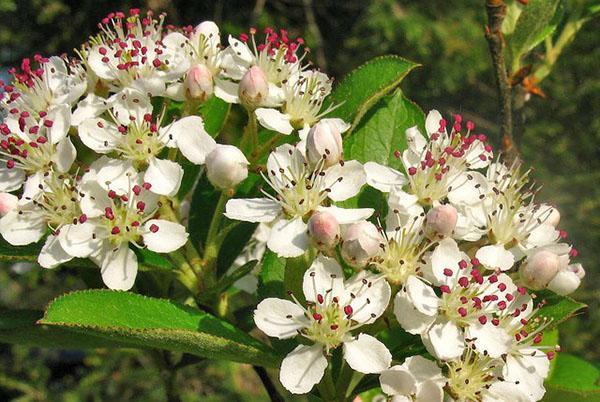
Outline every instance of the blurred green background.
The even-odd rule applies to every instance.
[[[394,53],[421,63],[422,67],[408,76],[401,85],[404,91],[425,110],[436,108],[445,113],[460,113],[470,119],[498,145],[499,133],[496,94],[489,53],[483,33],[486,18],[483,0],[446,1],[396,0],[320,0],[184,1],[150,0],[139,2],[88,0],[0,0],[0,70],[4,72],[23,58],[37,52],[47,55],[69,53],[95,31],[97,22],[109,11],[139,7],[168,12],[168,23],[192,26],[207,18],[216,21],[224,32],[236,34],[254,26],[286,27],[293,35],[303,36],[312,50],[309,58],[320,68],[338,79],[363,62],[377,55]],[[600,19],[596,18],[587,22],[560,56],[551,73],[539,86],[545,97],[530,96],[518,117],[516,141],[526,162],[534,168],[533,176],[542,187],[538,199],[558,205],[562,216],[561,225],[581,255],[576,259],[584,265],[587,275],[583,285],[573,296],[589,305],[587,311],[561,326],[561,345],[564,350],[598,363],[600,356],[597,340],[600,336],[599,274],[595,264],[600,258],[600,129]],[[202,362],[183,368],[175,378],[164,379],[153,363],[153,354],[136,351],[102,351],[92,352],[44,350],[15,346],[0,345],[0,400],[102,401],[107,400],[163,400],[169,383],[180,390],[184,401],[224,401],[267,400],[260,381],[250,366]],[[83,283],[69,270],[42,271],[3,267],[0,271],[0,306],[41,309],[48,301],[70,289],[83,288]],[[574,0],[561,4],[567,14],[585,2]],[[541,62],[542,53],[534,50],[530,56],[531,63]]]

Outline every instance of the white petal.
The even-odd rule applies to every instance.
[[[22,186],[26,176],[24,171],[20,169],[14,168],[10,169],[6,168],[4,163],[1,163],[5,166],[0,167],[0,191],[5,192],[10,192],[18,189]]]
[[[490,388],[482,393],[482,402],[503,402],[507,401],[514,402],[530,402],[535,400],[527,397],[514,382],[504,381],[497,381],[491,384]]]
[[[453,185],[452,189],[448,194],[448,198],[451,203],[455,205],[473,205],[479,203],[484,195],[488,193],[488,182],[485,176],[478,172],[469,171],[462,174],[462,177],[458,177],[454,179],[454,183],[462,183],[458,185]]]
[[[25,245],[36,242],[46,233],[46,223],[42,216],[34,211],[27,210],[20,213],[16,210],[12,210],[0,219],[0,233],[8,243],[17,246]]]
[[[144,181],[151,184],[151,191],[157,194],[169,196],[174,196],[179,189],[183,175],[183,168],[178,163],[168,160],[167,160],[154,157],[150,158],[148,167],[144,175]]]
[[[50,108],[47,115],[44,119],[49,120],[53,122],[52,126],[48,130],[48,138],[52,144],[56,144],[65,138],[70,128],[71,111],[69,105],[63,104]]]
[[[186,231],[185,227],[177,223],[159,219],[153,219],[146,222],[143,227],[143,239],[146,246],[152,251],[163,253],[168,253],[176,250],[183,246],[187,242],[188,234]]]
[[[360,334],[357,338],[344,342],[343,349],[344,358],[351,368],[364,374],[377,373],[387,369],[390,365],[392,360],[391,354],[385,345],[371,335],[364,334]]]
[[[417,310],[405,290],[400,290],[396,295],[394,301],[394,313],[398,321],[404,330],[415,335],[424,333],[429,326],[435,321],[436,315],[431,316],[422,313]]]
[[[402,157],[405,161],[412,160],[416,163],[420,158],[422,151],[427,145],[427,141],[416,126],[408,128],[405,132],[408,148],[403,154]],[[407,165],[412,165],[412,162]]]
[[[321,207],[317,209],[320,211],[327,212],[334,216],[339,224],[346,224],[353,223],[368,219],[374,212],[374,209],[370,208],[358,208],[354,209],[350,208],[342,208],[335,206],[328,207]]]
[[[429,380],[427,380],[420,384],[419,388],[416,394],[416,400],[420,402],[442,402],[444,394],[442,384],[441,385]]]
[[[216,147],[216,142],[205,130],[203,120],[198,116],[189,116],[177,121],[170,126],[169,134],[176,138],[177,146],[184,156],[191,162],[195,164],[204,164],[206,156]]]
[[[40,252],[38,257],[38,261],[39,265],[45,268],[49,269],[54,268],[59,265],[72,259],[73,257],[67,253],[61,246],[57,236],[50,234],[47,238],[45,243]]]
[[[343,133],[350,129],[351,125],[340,118],[327,118],[320,120],[334,126],[341,133]]]
[[[429,135],[433,133],[437,133],[440,127],[440,121],[442,120],[442,116],[437,110],[433,109],[427,114],[425,125],[428,136]]]
[[[391,290],[389,285],[385,279],[380,276],[365,271],[361,271],[350,279],[345,285],[346,295],[342,301],[342,304],[350,304],[353,311],[351,315],[352,319],[362,324],[368,324],[373,322],[382,315],[388,306],[391,295]]]
[[[513,342],[512,336],[508,334],[504,328],[494,326],[489,323],[482,325],[479,323],[474,323],[465,329],[465,338],[474,339],[474,343],[478,351],[482,352],[485,351],[493,358],[497,358],[504,354],[508,353]]]
[[[257,327],[263,332],[269,336],[281,339],[285,339],[293,337],[297,335],[297,331],[307,325],[309,321],[304,315],[304,310],[303,308],[288,300],[273,298],[267,298],[260,302],[254,312],[254,321]]]
[[[565,269],[566,270],[560,270],[556,275],[549,283],[547,287],[549,289],[560,295],[567,295],[573,292],[580,286],[581,280],[575,273],[569,270]]]
[[[557,241],[561,233],[552,225],[548,224],[542,224],[535,228],[530,234],[526,241],[528,248],[539,247],[545,246],[553,243]]]
[[[447,380],[442,376],[442,372],[435,362],[427,359],[419,355],[409,357],[404,361],[403,366],[405,366],[419,383],[429,380],[433,382],[439,386],[443,386]]]
[[[442,284],[447,283],[448,278],[444,273],[444,269],[450,269],[453,273],[453,277],[457,276],[456,274],[459,269],[459,262],[463,259],[463,255],[460,251],[456,242],[450,238],[446,238],[440,242],[432,254],[431,259],[431,264],[432,272],[437,282],[436,284]]]
[[[4,216],[9,212],[17,208],[19,201],[18,197],[12,194],[4,192],[0,192],[0,217]]]
[[[417,392],[417,382],[413,376],[404,366],[396,365],[387,370],[383,371],[380,376],[379,379],[381,385],[382,391],[388,395],[407,395],[409,396]]]
[[[415,308],[421,313],[430,316],[436,315],[440,304],[440,300],[434,292],[432,287],[426,284],[415,276],[411,274],[406,282],[405,288],[407,293]]]
[[[104,80],[111,81],[115,78],[116,72],[117,74],[116,66],[109,63],[104,63],[102,60],[104,56],[100,54],[99,50],[101,46],[99,45],[91,48],[88,54],[87,61],[88,64],[94,73],[100,78]]]
[[[99,169],[97,175],[100,186],[106,190],[114,190],[118,195],[128,194],[130,189],[130,185],[137,176],[137,173],[130,162],[125,160],[107,159],[105,164]]]
[[[149,98],[144,93],[132,88],[126,88],[109,98],[108,102],[112,107],[112,111],[118,122],[123,125],[128,126],[132,123],[131,118],[134,118],[136,122],[142,122],[146,114],[152,113],[152,105]]]
[[[215,78],[215,82],[214,93],[217,97],[228,103],[232,103],[236,104],[239,103],[238,92],[238,84],[234,82],[224,79]]]
[[[111,201],[106,190],[101,187],[100,184],[92,180],[85,180],[85,175],[80,186],[81,193],[84,194],[80,202],[80,207],[83,213],[87,215],[90,218],[101,216],[105,213],[105,208],[111,206]]]
[[[358,161],[352,160],[340,164],[334,165],[325,172],[324,180],[326,184],[331,190],[329,194],[329,198],[334,201],[343,201],[356,195],[366,182],[366,175],[363,166]]]
[[[43,193],[44,176],[44,172],[37,172],[27,178],[23,187],[23,192],[18,202],[20,206],[21,205],[29,204],[33,200],[38,199],[40,194]]]
[[[366,173],[366,178],[367,184],[382,192],[388,193],[395,187],[399,187],[407,183],[406,177],[398,171],[392,168],[373,162],[368,162],[364,164],[364,169]]]
[[[101,274],[105,285],[111,289],[118,290],[129,290],[133,286],[137,274],[138,266],[137,258],[134,252],[129,249],[128,243],[123,243],[118,248],[107,250],[102,259]]]
[[[437,358],[441,360],[449,360],[460,357],[465,347],[464,338],[459,328],[451,321],[446,322],[442,322],[432,325],[427,334],[427,336],[423,338],[423,342],[429,352]]]
[[[255,112],[258,120],[262,126],[268,129],[284,134],[288,135],[294,130],[290,123],[290,117],[287,115],[282,113],[275,109],[269,108],[258,108]]]
[[[280,219],[273,225],[267,245],[269,248],[280,256],[287,258],[300,256],[307,250],[310,244],[310,240],[307,233],[307,226],[300,216],[290,220]]]
[[[163,96],[172,99],[176,101],[181,102],[186,100],[185,93],[185,89],[186,91],[185,85],[181,82],[176,82],[167,86]]]
[[[57,143],[55,153],[52,158],[53,161],[56,167],[59,172],[65,172],[69,171],[72,165],[76,158],[76,148],[68,137]]]
[[[224,215],[230,219],[251,222],[271,222],[281,213],[281,206],[275,201],[265,198],[252,198],[250,199],[232,199],[227,202],[226,206],[226,210]]]
[[[86,258],[99,250],[102,244],[102,240],[101,239],[105,237],[105,232],[103,231],[93,223],[88,221],[83,223],[65,225],[62,227],[58,236],[61,246],[67,253],[74,257],[82,258]]]
[[[76,108],[73,112],[71,118],[71,124],[74,126],[78,126],[86,120],[95,118],[101,115],[108,107],[107,100],[94,94],[90,93],[82,100],[78,104]]]
[[[280,381],[287,390],[294,394],[301,394],[308,393],[321,379],[328,364],[327,360],[323,354],[323,350],[321,344],[316,344],[311,346],[299,345],[283,359],[280,371]]]
[[[476,252],[475,257],[487,268],[492,270],[499,269],[503,271],[509,270],[513,265],[515,261],[513,254],[509,251],[505,249],[503,245],[498,244],[496,245],[490,245],[482,247]]]
[[[99,153],[107,153],[113,150],[118,144],[120,139],[118,135],[122,135],[118,131],[115,125],[100,117],[90,119],[86,120],[81,123],[78,130],[81,141],[89,148]]]
[[[314,302],[318,302],[317,295],[323,296],[327,304],[331,302],[331,298],[335,296],[340,297],[344,288],[344,277],[341,267],[335,259],[319,254],[305,273],[303,279],[303,292],[307,301]]]
[[[228,40],[230,47],[238,58],[247,63],[251,63],[254,59],[254,55],[246,44],[237,39],[230,35],[229,34]]]

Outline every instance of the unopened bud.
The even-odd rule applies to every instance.
[[[18,199],[18,197],[9,193],[0,193],[0,216],[4,216],[5,215],[9,212],[17,207]]]
[[[265,100],[268,95],[269,88],[266,76],[259,66],[252,66],[245,74],[242,78],[239,84],[238,93],[240,101],[244,106],[251,108],[255,108],[261,105]]]
[[[186,93],[188,97],[202,101],[202,102],[209,98],[213,94],[214,88],[213,75],[206,65],[202,64],[196,64],[189,69],[185,81]]]
[[[341,133],[337,124],[329,119],[323,119],[312,127],[308,134],[306,142],[306,150],[307,156],[311,164],[315,165],[323,159],[325,168],[337,164],[342,158],[343,150]]]
[[[308,221],[308,230],[311,237],[320,250],[329,250],[338,244],[340,237],[340,226],[336,218],[331,214],[327,212],[315,212]]]
[[[574,273],[576,274],[579,279],[583,279],[585,276],[585,271],[582,265],[578,263],[577,264],[573,264],[568,266],[568,269]]]
[[[429,210],[426,217],[426,229],[427,233],[441,236],[442,237],[450,236],[453,232],[456,226],[458,215],[456,209],[450,205],[439,205]]]
[[[530,256],[520,270],[520,274],[521,278],[529,288],[536,290],[545,288],[548,284],[558,273],[560,266],[560,260],[559,256],[552,252],[547,250],[542,250]]]
[[[367,221],[362,221],[350,225],[347,229],[344,235],[341,251],[342,256],[347,263],[355,267],[362,267],[366,265],[369,259],[373,257],[379,252],[381,240],[381,237],[376,226]]]
[[[236,186],[246,178],[248,174],[248,165],[249,163],[243,153],[237,147],[230,145],[224,145],[220,144],[206,156],[206,166],[207,176],[210,182],[216,187],[223,190],[232,188]]]

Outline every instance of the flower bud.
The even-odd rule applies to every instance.
[[[206,158],[206,166],[207,176],[210,182],[216,187],[222,190],[230,189],[236,186],[246,178],[248,174],[248,169],[247,167],[249,163],[243,153],[237,147],[230,145],[226,145],[218,144],[216,148],[209,153]]]
[[[520,274],[521,278],[528,287],[532,289],[537,290],[545,288],[548,284],[558,273],[560,266],[560,258],[554,252],[543,250],[532,255],[520,269]]]
[[[0,193],[0,216],[4,216],[5,215],[9,212],[17,207],[18,199],[19,198],[9,193]]]
[[[366,265],[369,259],[373,257],[379,252],[381,240],[381,237],[376,226],[367,221],[362,221],[350,225],[344,234],[341,251],[342,256],[347,263],[355,267],[362,267]]]
[[[211,72],[205,64],[196,64],[189,69],[185,81],[186,95],[191,98],[200,100],[202,102],[209,98],[213,93],[214,89],[213,76]]]
[[[240,101],[244,106],[251,108],[255,108],[261,105],[265,100],[268,95],[269,88],[267,78],[263,71],[257,66],[252,66],[245,74],[239,83],[238,94]]]
[[[582,265],[578,263],[577,264],[573,264],[568,266],[568,269],[574,273],[576,274],[579,279],[583,279],[585,276],[585,271]]]
[[[426,232],[429,234],[438,235],[442,237],[450,236],[453,232],[456,226],[458,215],[456,209],[451,205],[439,205],[429,210],[426,217]]]
[[[316,165],[320,160],[324,159],[324,168],[332,166],[336,164],[341,160],[343,151],[342,140],[341,134],[338,126],[334,123],[324,119],[313,126],[308,133],[306,141],[306,150],[307,156],[311,164]]]
[[[331,214],[327,212],[315,212],[308,221],[308,230],[310,235],[320,250],[328,250],[336,246],[340,238],[340,226],[336,218]]]
[[[219,27],[212,21],[203,21],[194,28],[194,33],[203,35],[207,38],[219,38],[220,33],[219,32]]]

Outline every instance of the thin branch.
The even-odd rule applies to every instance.
[[[254,371],[256,372],[260,379],[272,402],[284,402],[284,398],[281,396],[264,368],[257,366],[253,366]]]
[[[495,75],[501,113],[501,126],[502,148],[505,155],[509,161],[518,158],[519,153],[513,139],[512,102],[512,89],[509,80],[503,50],[505,43],[501,32],[502,24],[506,15],[507,8],[502,0],[486,0],[486,8],[488,19],[488,24],[486,27],[485,35],[491,55]]]
[[[314,38],[316,44],[312,47],[315,49],[316,56],[316,60],[318,65],[323,71],[327,71],[327,60],[324,52],[323,43],[323,38],[317,22],[316,17],[314,10],[314,5],[312,0],[303,0],[304,10],[309,30]]]

